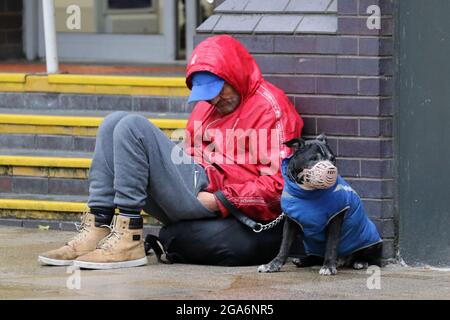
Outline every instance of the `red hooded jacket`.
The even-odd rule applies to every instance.
[[[223,79],[241,94],[241,102],[234,111],[226,115],[219,114],[212,105],[205,101],[198,102],[190,116],[187,126],[186,152],[205,168],[210,183],[206,191],[213,193],[220,189],[228,200],[247,216],[261,222],[273,220],[281,213],[280,198],[284,183],[281,173],[281,160],[290,155],[291,151],[282,143],[301,135],[303,121],[283,92],[263,79],[261,72],[255,61],[243,45],[231,36],[221,35],[206,39],[196,47],[187,66],[186,83],[190,90],[192,86],[191,76],[196,71],[210,71]],[[228,216],[228,211],[216,197],[221,212],[224,217]]]

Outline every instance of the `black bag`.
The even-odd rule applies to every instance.
[[[244,266],[264,264],[270,262],[278,253],[282,239],[283,223],[280,223],[271,229],[257,233],[233,217],[222,219],[208,219],[184,221],[162,227],[159,234],[159,240],[154,236],[149,235],[146,239],[146,249],[153,248],[159,260],[166,263],[180,263],[225,266]],[[303,246],[300,238],[290,251],[296,256],[303,253]]]

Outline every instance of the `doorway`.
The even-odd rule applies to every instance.
[[[397,1],[399,8],[399,24],[397,33],[399,37],[399,84],[398,141],[398,183],[399,241],[399,249],[402,257],[409,265],[426,264],[436,266],[450,266],[450,142],[450,65],[448,61],[450,54],[450,21],[447,16],[450,11],[450,1],[444,0],[423,1],[419,0],[409,0],[407,1]]]
[[[192,32],[198,26],[199,18],[205,19],[203,11],[211,13],[215,1],[170,0],[55,0],[55,10],[59,61],[69,62],[147,64],[184,64],[187,56],[192,49],[189,45],[193,36]],[[42,0],[25,0],[25,40],[24,44],[28,59],[45,58],[45,52],[42,11]],[[80,17],[80,28],[70,29],[67,22],[71,17],[71,6],[79,7]],[[210,10],[199,11],[204,1]]]

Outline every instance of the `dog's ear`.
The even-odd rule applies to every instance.
[[[316,141],[317,140],[326,144],[327,144],[328,140],[327,141],[327,136],[323,133],[320,134],[320,135],[316,137]]]
[[[283,143],[287,146],[287,147],[292,148],[295,150],[297,150],[305,146],[305,141],[303,139],[299,138],[295,138],[293,139]]]

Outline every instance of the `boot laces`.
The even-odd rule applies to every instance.
[[[89,230],[90,225],[87,221],[89,211],[85,210],[81,218],[81,222],[79,223],[74,222],[77,232],[79,233],[68,243],[73,243],[83,239],[90,230],[90,228]]]
[[[115,228],[116,221],[115,223],[114,219],[111,225],[102,225],[102,227],[106,227],[110,229],[110,233],[98,243],[97,248],[99,249],[108,250],[112,248],[117,241],[121,239],[121,235]]]

